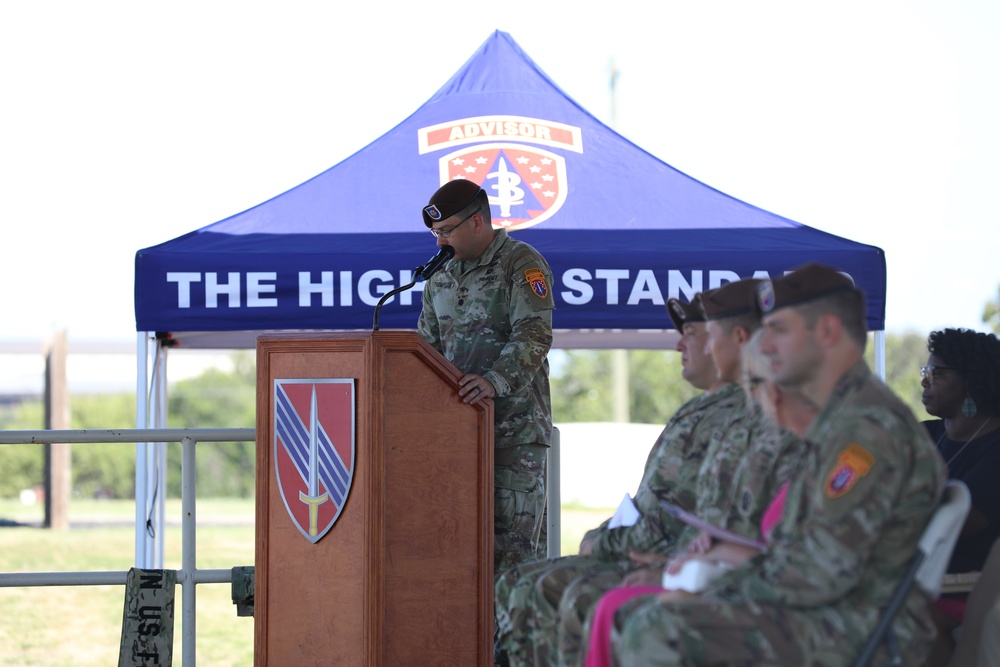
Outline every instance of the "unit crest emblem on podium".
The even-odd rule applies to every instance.
[[[279,491],[290,518],[306,539],[315,544],[331,529],[342,513],[350,490],[355,468],[355,400],[353,379],[275,379],[274,384],[273,440],[274,444],[273,459]]]

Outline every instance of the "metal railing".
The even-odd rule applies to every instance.
[[[204,583],[231,583],[232,569],[196,569],[196,498],[195,445],[199,442],[234,442],[255,441],[256,428],[234,428],[172,429],[161,429],[0,431],[0,445],[27,444],[164,443],[178,442],[182,444],[181,481],[182,523],[182,566],[177,572],[177,583],[182,585],[181,633],[182,639],[182,666],[193,667],[196,663],[195,651],[196,643],[196,585]],[[125,585],[128,571],[85,572],[52,572],[0,573],[0,587],[72,586],[89,585]],[[143,526],[136,525],[136,540],[144,539]]]

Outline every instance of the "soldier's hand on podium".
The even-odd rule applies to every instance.
[[[496,393],[495,389],[489,381],[480,375],[472,374],[467,374],[460,379],[459,395],[465,404],[473,404],[484,398],[491,398],[495,397]]]

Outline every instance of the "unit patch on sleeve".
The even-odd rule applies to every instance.
[[[548,293],[548,289],[544,275],[540,269],[535,268],[525,270],[525,277],[532,290],[538,297],[543,299],[547,297]]]
[[[857,443],[852,443],[842,450],[826,478],[825,485],[825,494],[830,498],[838,498],[847,494],[861,478],[865,476],[876,462],[874,456],[866,449]]]

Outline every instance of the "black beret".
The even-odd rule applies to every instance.
[[[777,279],[761,281],[756,290],[757,304],[761,313],[765,314],[781,308],[807,302],[839,292],[850,291],[860,292],[850,277],[832,267],[817,263],[811,263],[796,269]]]
[[[750,278],[728,283],[715,289],[702,292],[701,304],[707,320],[718,320],[756,312],[755,289],[760,280]]]
[[[427,205],[422,209],[423,221],[428,228],[432,227],[433,223],[446,219],[458,213],[473,203],[483,190],[480,186],[466,179],[456,179],[441,186],[431,197]]]
[[[700,304],[701,298],[700,294],[696,294],[693,298],[690,303],[685,303],[676,298],[668,299],[666,306],[667,310],[675,327],[678,331],[682,331],[683,325],[687,322],[704,322],[705,318]]]

